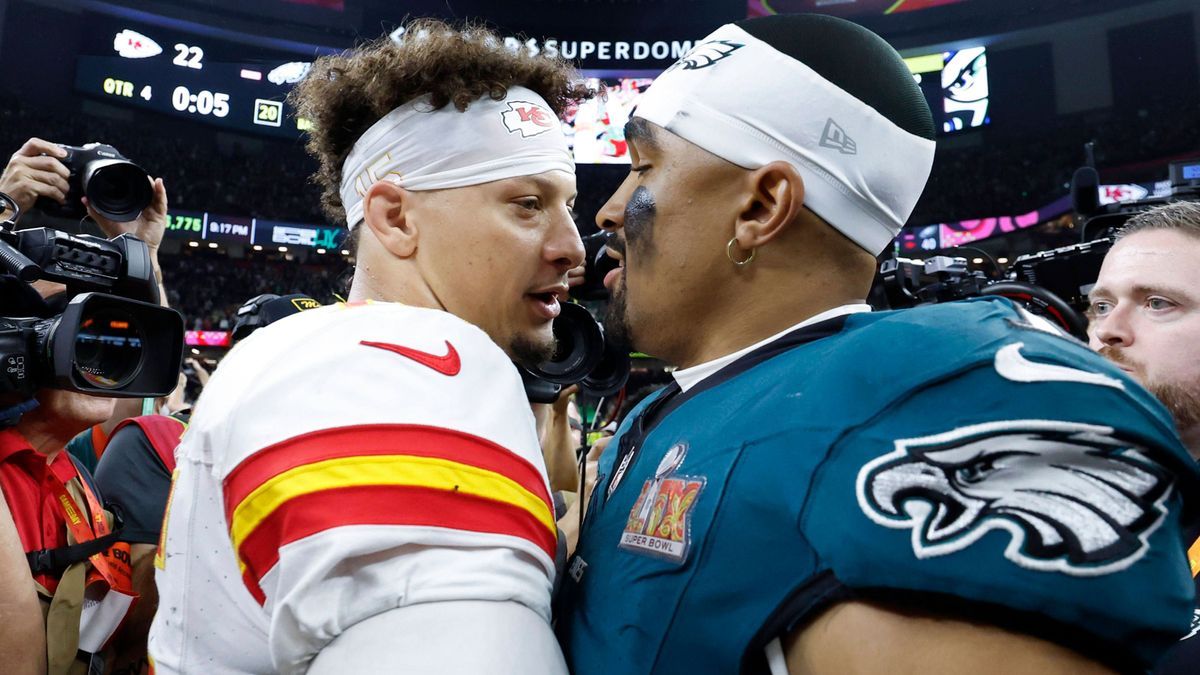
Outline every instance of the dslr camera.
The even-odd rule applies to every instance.
[[[72,235],[47,228],[13,229],[20,210],[12,198],[0,192],[0,201],[14,213],[9,220],[0,223],[0,403],[11,405],[30,398],[38,389],[51,388],[112,397],[146,397],[166,395],[175,388],[183,353],[184,322],[180,313],[160,306],[148,245],[131,235],[121,235],[110,240],[88,235]],[[30,284],[38,279],[66,284],[67,292],[44,300]]]
[[[52,199],[40,198],[34,206],[47,215],[78,219],[87,215],[81,198],[85,196],[96,211],[110,220],[120,222],[134,221],[154,198],[147,172],[123,156],[113,146],[97,143],[90,143],[80,147],[58,144],[68,155],[60,160],[69,170],[69,189],[64,204],[59,204]]]

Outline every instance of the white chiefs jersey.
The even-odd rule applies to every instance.
[[[520,376],[505,354],[480,330],[445,312],[386,303],[333,306],[302,312],[259,331],[229,354],[206,387],[177,454],[177,470],[164,525],[157,577],[159,608],[150,633],[149,650],[157,673],[235,673],[302,672],[321,649],[349,627],[382,612],[412,604],[452,600],[516,601],[549,619],[557,531],[542,456]]]

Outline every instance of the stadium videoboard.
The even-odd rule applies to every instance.
[[[248,40],[217,28],[179,22],[166,26],[143,15],[139,18],[97,14],[89,16],[88,23],[96,27],[81,46],[74,87],[81,93],[113,103],[145,109],[204,124],[215,125],[239,132],[295,140],[305,131],[309,122],[296,116],[285,99],[292,86],[306,76],[315,55],[336,51],[331,47],[304,45],[266,38]],[[649,87],[659,70],[583,70],[590,86],[605,89],[606,95],[584,103],[569,117],[567,130],[578,163],[629,163],[623,128],[642,93]],[[952,133],[981,126],[989,122],[986,52],[983,47],[906,58],[930,105],[939,133]],[[684,49],[692,43],[683,42],[663,49]]]
[[[293,84],[305,76],[313,54],[289,53],[265,38],[256,45],[221,40],[192,29],[169,28],[107,15],[93,15],[88,22],[96,28],[82,46],[77,62],[75,85],[77,91],[115,103],[141,108],[248,133],[295,139],[305,126],[305,121],[293,116],[284,99]]]
[[[987,55],[985,47],[979,46],[959,50],[904,58],[923,92],[933,114],[936,129],[939,134],[950,134],[990,124]]]

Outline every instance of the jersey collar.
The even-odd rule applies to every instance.
[[[856,313],[871,311],[871,306],[863,303],[852,303],[833,308],[802,321],[778,333],[735,352],[685,369],[678,369],[672,373],[682,392],[687,392],[701,382],[744,356],[789,334],[800,329],[835,318]]]

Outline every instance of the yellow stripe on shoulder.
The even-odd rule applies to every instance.
[[[236,551],[262,521],[289,500],[320,491],[350,487],[373,486],[408,486],[453,491],[509,504],[527,511],[552,533],[557,535],[557,527],[550,507],[540,498],[515,481],[499,473],[446,459],[407,455],[372,455],[330,459],[293,468],[270,479],[251,492],[234,510],[230,525],[232,543]]]

